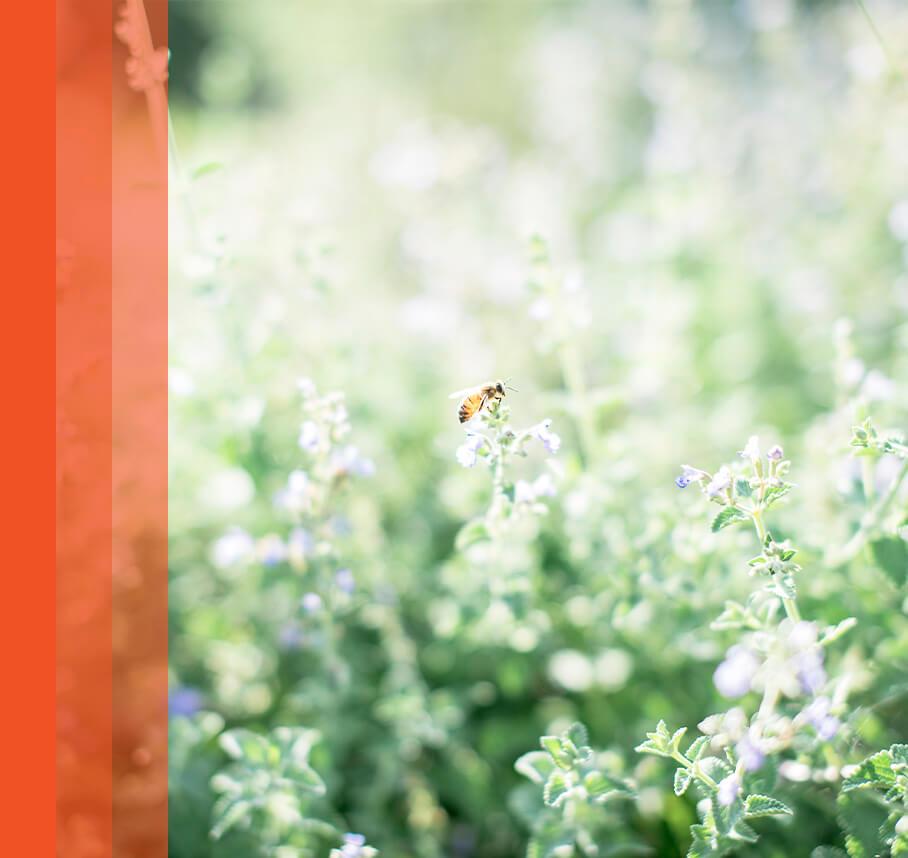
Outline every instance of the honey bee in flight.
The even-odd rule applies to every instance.
[[[505,395],[505,387],[516,392],[515,388],[508,386],[507,379],[488,382],[480,385],[455,392],[450,395],[450,399],[461,399],[458,409],[458,417],[461,424],[466,423],[483,410],[494,402],[501,400]]]

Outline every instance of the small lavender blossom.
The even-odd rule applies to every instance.
[[[355,589],[355,580],[352,571],[348,568],[339,569],[335,574],[335,584],[341,591],[351,595]]]
[[[301,448],[310,452],[314,452],[318,449],[320,442],[320,433],[318,425],[313,420],[306,420],[301,425],[298,443]]]
[[[518,504],[525,503],[529,504],[534,502],[536,498],[532,485],[526,480],[520,479],[515,483],[514,492],[514,502]]]
[[[344,843],[340,850],[331,850],[336,852],[343,858],[360,858],[364,853],[364,848],[366,840],[362,834],[348,833],[344,835]]]
[[[732,480],[732,475],[730,471],[726,466],[722,466],[718,472],[708,484],[706,490],[710,497],[716,497],[723,491],[730,487]]]
[[[337,475],[354,474],[364,477],[372,477],[375,472],[375,466],[372,460],[360,455],[358,448],[352,445],[348,445],[335,452],[332,458],[332,464]]]
[[[541,497],[553,497],[557,495],[557,490],[553,480],[549,474],[545,473],[532,482],[521,479],[515,483],[514,494],[514,500],[516,504],[524,503],[531,504]]]
[[[463,444],[458,447],[455,453],[457,460],[462,467],[467,468],[471,468],[475,465],[478,455],[479,450],[482,448],[486,441],[485,437],[477,434],[468,434],[466,439]]]
[[[252,556],[255,548],[254,540],[247,531],[239,527],[231,527],[220,537],[214,543],[212,552],[214,564],[220,568],[228,568],[236,565]]]
[[[755,654],[743,646],[739,645],[734,645],[727,651],[725,659],[715,670],[713,678],[714,684],[721,695],[727,698],[737,698],[742,696],[750,690],[752,681],[759,667],[759,662]]]
[[[719,804],[725,807],[732,805],[739,794],[741,790],[741,782],[735,774],[730,774],[720,781],[718,785],[718,791],[717,796]]]
[[[547,418],[529,429],[529,434],[539,440],[550,454],[557,453],[561,445],[561,439],[559,435],[550,430],[551,423],[551,419]]]
[[[823,655],[821,650],[813,649],[800,654],[796,660],[797,676],[803,692],[810,695],[814,694],[826,684],[827,675],[823,662]]]
[[[274,498],[275,507],[286,509],[295,512],[299,512],[305,509],[309,496],[309,476],[303,471],[298,469],[291,472],[288,477],[287,486],[276,494]]]
[[[316,592],[308,592],[301,598],[301,607],[308,613],[315,613],[322,609],[322,599]]]
[[[294,623],[287,623],[280,629],[278,637],[278,642],[281,648],[285,650],[296,650],[300,648],[303,642],[303,637],[301,629]]]
[[[172,717],[190,717],[200,710],[203,704],[203,696],[197,689],[186,686],[178,686],[170,691],[168,697],[168,714]]]
[[[275,534],[268,534],[260,539],[257,546],[257,555],[260,561],[267,567],[273,567],[284,561],[287,557],[288,552],[287,547],[279,536]]]
[[[679,488],[686,488],[692,482],[705,478],[707,475],[704,471],[682,464],[682,472],[675,480],[675,485]]]
[[[743,450],[738,453],[739,457],[754,460],[760,458],[759,445],[759,441],[758,436],[754,435],[749,438]]]
[[[781,461],[784,455],[783,447],[777,444],[772,446],[767,453],[768,458],[772,461]]]
[[[841,726],[840,718],[830,714],[831,700],[825,696],[819,696],[802,711],[802,715],[807,722],[816,729],[819,738],[823,741],[830,741],[838,732]]]
[[[745,734],[742,738],[736,745],[736,753],[745,770],[750,771],[755,771],[759,769],[765,760],[765,755],[759,746],[749,734]]]
[[[292,530],[289,536],[287,545],[288,549],[288,555],[292,561],[300,562],[313,553],[314,547],[314,540],[311,534],[305,528],[297,527]]]
[[[551,476],[547,473],[543,473],[533,482],[532,487],[536,497],[555,497],[557,494],[557,489]]]

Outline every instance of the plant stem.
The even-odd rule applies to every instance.
[[[565,384],[572,398],[575,410],[580,439],[580,452],[583,463],[588,464],[592,455],[595,442],[595,431],[592,421],[579,353],[573,341],[567,341],[559,349],[559,356],[562,374]]]
[[[764,544],[766,537],[766,530],[762,518],[762,509],[758,507],[751,513],[760,542],[761,549]],[[782,596],[781,600],[787,615],[793,622],[800,622],[801,618],[796,602],[792,599]]]
[[[832,551],[827,556],[827,562],[833,565],[841,565],[856,556],[864,545],[869,535],[878,527],[898,492],[900,486],[908,473],[908,459],[905,459],[899,471],[874,508],[868,512],[864,518],[860,527],[844,546],[838,552]]]

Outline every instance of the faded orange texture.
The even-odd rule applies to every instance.
[[[167,734],[166,613],[166,201],[166,141],[149,120],[147,95],[128,86],[125,66],[130,51],[113,35],[118,6],[72,0],[57,5],[57,536],[58,854],[68,856],[166,856],[166,738]],[[149,2],[147,12],[157,46],[166,44],[166,2]]]

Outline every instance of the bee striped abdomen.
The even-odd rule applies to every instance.
[[[464,423],[471,419],[480,408],[485,398],[482,394],[477,392],[465,398],[462,402],[458,411],[458,415],[460,423]]]

